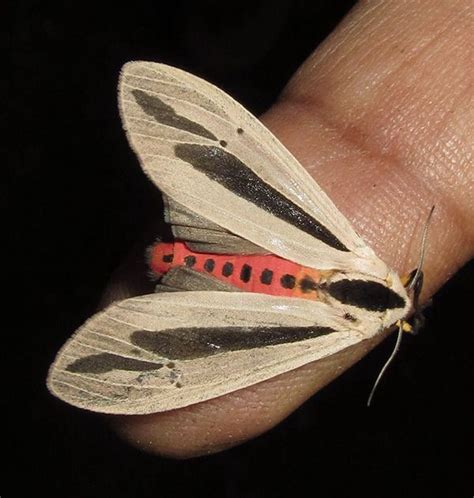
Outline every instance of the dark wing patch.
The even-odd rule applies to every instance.
[[[130,335],[132,344],[158,355],[173,360],[191,360],[230,351],[246,350],[296,342],[314,338],[336,332],[330,327],[313,327],[194,327],[169,329],[157,331],[137,330]]]
[[[217,137],[212,133],[201,125],[187,118],[176,113],[173,108],[155,95],[151,95],[141,90],[132,90],[131,92],[135,99],[138,105],[142,108],[143,112],[152,117],[159,123],[185,131],[209,139],[217,141]]]
[[[189,248],[196,252],[206,252],[216,254],[253,254],[266,253],[267,251],[238,236],[232,234],[218,225],[202,217],[165,195],[163,195],[165,210],[165,221],[171,224],[173,233],[176,239],[184,240]]]
[[[90,374],[103,374],[114,370],[137,371],[149,371],[161,369],[164,364],[146,361],[125,357],[110,353],[101,353],[79,358],[67,366],[66,370],[73,373]]]
[[[217,182],[240,197],[254,204],[258,207],[268,212],[336,249],[342,251],[349,251],[345,245],[324,226],[270,185],[264,181],[234,155],[216,146],[210,146],[195,144],[177,144],[174,149],[177,157],[190,164],[197,170],[203,173],[212,180]]]

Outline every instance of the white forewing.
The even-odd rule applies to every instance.
[[[262,381],[315,360],[331,355],[377,332],[377,323],[366,323],[358,329],[329,306],[319,302],[249,293],[215,292],[175,292],[149,295],[128,299],[112,305],[87,321],[63,347],[51,369],[47,385],[55,395],[73,405],[98,412],[124,414],[142,414],[170,410],[213,398]]]
[[[130,62],[123,67],[119,87],[119,103],[122,117],[130,142],[140,158],[143,168],[160,190],[185,207],[237,235],[271,252],[304,265],[321,269],[338,269],[346,271],[356,271],[384,279],[388,273],[387,267],[359,237],[344,217],[306,171],[279,141],[253,116],[234,100],[216,87],[186,72],[165,65],[147,62]],[[268,187],[267,197],[258,201],[241,195],[235,189],[246,188],[255,181],[252,176],[245,177],[237,167],[228,175],[234,164],[228,165],[227,176],[240,175],[247,186],[234,185],[234,191],[217,180],[209,178],[196,164],[216,160],[216,166],[235,158]],[[318,223],[326,233],[318,237],[317,229],[303,230],[297,225],[305,215]],[[289,220],[274,215],[279,209],[286,214],[295,210],[293,219]],[[340,243],[328,241],[327,232]]]

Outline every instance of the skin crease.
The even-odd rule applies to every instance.
[[[469,109],[473,109],[472,70],[468,45],[472,39],[472,9],[470,0],[444,0],[435,2],[408,2],[360,2],[329,37],[308,59],[289,83],[278,102],[261,119],[308,170],[364,239],[387,264],[404,275],[417,265],[421,233],[431,205],[437,205],[430,229],[425,265],[424,300],[430,296],[473,256],[474,232],[472,223],[474,208],[472,155],[473,127]],[[134,446],[150,452],[177,458],[185,458],[220,451],[259,435],[277,424],[308,398],[361,358],[374,344],[360,345],[331,358],[307,365],[264,382],[222,397],[181,409],[152,415],[110,417],[119,433]],[[117,272],[104,297],[104,303],[142,293],[134,264],[127,263]]]

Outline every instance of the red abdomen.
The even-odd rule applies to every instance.
[[[317,285],[321,278],[320,271],[305,267],[272,254],[243,255],[239,254],[217,254],[194,252],[187,247],[184,242],[178,241],[173,243],[158,243],[151,247],[149,265],[154,275],[161,276],[174,267],[185,266],[197,271],[211,275],[216,278],[248,292],[254,292],[274,295],[300,297],[311,299],[317,299]]]

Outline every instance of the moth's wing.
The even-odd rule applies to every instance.
[[[142,414],[170,410],[214,398],[259,382],[307,363],[333,354],[367,338],[367,330],[361,332],[326,304],[305,300],[248,293],[220,292],[172,292],[131,298],[115,304],[88,320],[63,347],[51,368],[48,379],[48,387],[55,395],[73,405],[98,412],[122,414]]]
[[[387,276],[387,268],[366,245],[307,172],[278,140],[253,116],[229,96],[214,86],[190,74],[169,66],[147,62],[130,62],[123,67],[119,87],[119,103],[123,122],[132,146],[139,156],[143,169],[166,196],[192,212],[231,233],[265,250],[307,266],[323,269],[336,269],[358,271],[383,278]]]
[[[211,291],[240,292],[240,289],[226,282],[220,280],[211,275],[183,266],[171,268],[161,279],[160,282],[155,288],[155,292],[165,291]]]
[[[268,252],[245,239],[231,233],[218,225],[203,217],[198,215],[191,210],[187,208],[165,195],[163,195],[165,210],[165,221],[171,225],[173,233],[176,239],[186,241],[188,247],[194,251],[201,252],[232,254],[255,254]]]

